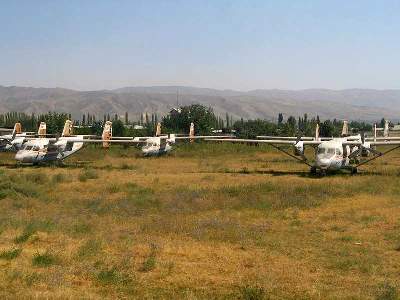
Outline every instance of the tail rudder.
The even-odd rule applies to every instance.
[[[45,137],[47,132],[47,126],[45,122],[41,122],[38,129],[38,136],[41,137]]]
[[[384,137],[388,137],[389,135],[389,121],[387,120],[385,120],[384,131],[383,133]]]
[[[315,130],[315,141],[319,141],[320,140],[319,133],[319,129],[320,131],[319,126],[319,125],[317,122]]]
[[[190,126],[189,134],[190,142],[193,142],[194,141],[195,131],[194,127],[194,123],[192,122]]]
[[[13,139],[14,139],[17,134],[21,134],[22,132],[22,127],[21,123],[17,122],[18,123],[15,123],[12,135]]]
[[[346,119],[345,121],[343,121],[342,133],[340,134],[343,136],[347,136],[349,135],[349,131],[348,122]]]
[[[106,141],[111,140],[112,136],[112,123],[111,121],[107,121],[104,126],[104,127],[102,135],[102,140],[106,140],[103,143],[103,148],[108,148],[110,147],[110,143]]]
[[[72,133],[73,129],[73,122],[70,120],[66,120],[65,123],[62,134],[62,138],[63,137],[71,136],[73,132]]]
[[[161,136],[161,123],[157,123],[157,125],[155,135],[155,136],[159,137],[157,136]]]

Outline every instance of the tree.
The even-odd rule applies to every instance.
[[[333,123],[329,120],[326,120],[321,124],[320,129],[320,135],[324,137],[330,137],[335,136],[335,127]]]
[[[289,136],[295,136],[297,135],[296,120],[293,116],[290,116],[287,120],[286,125],[285,123],[284,133]]]
[[[125,128],[123,122],[120,120],[115,120],[112,125],[113,131],[113,135],[118,136],[124,136],[124,130]]]
[[[184,106],[180,108],[180,112],[174,110],[162,119],[162,124],[164,128],[171,132],[188,133],[190,125],[192,122],[195,124],[195,128],[196,134],[209,134],[214,126],[217,118],[215,116],[212,109],[199,104],[195,104],[188,106]]]
[[[278,116],[278,124],[279,126],[282,125],[283,121],[284,118],[282,113],[279,113]]]

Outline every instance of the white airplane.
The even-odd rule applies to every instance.
[[[319,138],[319,125],[317,125],[314,138],[306,137],[299,137],[294,140],[293,137],[275,137],[278,139],[207,139],[208,141],[231,142],[245,143],[268,144],[275,148],[309,166],[312,174],[319,172],[325,175],[327,171],[345,169],[350,170],[352,174],[357,173],[357,168],[400,147],[400,142],[399,138],[391,140],[386,140],[386,137],[379,138],[375,135],[377,130],[374,131],[374,137],[367,140],[364,136],[360,134],[351,136],[348,133],[348,123],[344,122],[342,133],[342,137],[338,138]],[[315,150],[315,157],[314,162],[310,162],[305,153],[305,146],[312,146]],[[374,148],[381,145],[394,146],[393,148],[380,152]],[[282,148],[282,146],[289,146],[293,147],[294,153],[290,153],[286,148]],[[364,161],[360,161],[362,157],[371,156]]]
[[[28,163],[35,164],[53,162],[60,162],[83,148],[85,143],[103,143],[103,147],[111,136],[110,129],[111,131],[111,122],[106,122],[103,131],[103,135],[101,140],[97,140],[85,139],[86,135],[79,135],[73,136],[72,133],[73,126],[71,121],[67,120],[65,123],[61,138],[49,138],[43,137],[31,139],[24,143],[21,149],[16,154],[15,159],[22,163]],[[44,124],[39,132],[39,136],[44,136]]]
[[[22,146],[24,142],[33,137],[34,137],[34,133],[32,132],[22,132],[22,127],[21,123],[17,122],[16,124],[15,122],[14,128],[12,132],[12,133],[13,134],[0,136],[0,152],[11,151],[18,151]],[[42,122],[39,127],[37,135],[46,135],[46,124]]]
[[[217,136],[196,136],[195,134],[194,123],[191,123],[189,132],[189,136],[178,136],[175,134],[163,135],[161,132],[161,124],[157,123],[156,132],[154,137],[114,137],[107,142],[112,143],[116,143],[139,144],[143,144],[141,149],[144,156],[156,156],[160,155],[165,154],[173,150],[172,145],[176,143],[177,140],[188,140],[192,142],[196,139],[222,138],[231,137],[225,135]]]

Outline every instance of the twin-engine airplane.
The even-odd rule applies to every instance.
[[[343,169],[350,170],[352,174],[357,173],[357,168],[400,147],[400,137],[377,137],[378,128],[374,125],[374,137],[370,138],[366,138],[363,134],[353,135],[349,135],[348,123],[345,121],[343,125],[342,134],[340,138],[319,137],[319,125],[317,124],[314,137],[277,137],[265,139],[265,136],[259,136],[258,139],[208,139],[208,141],[231,142],[243,143],[268,144],[275,148],[309,166],[312,174],[319,172],[323,174],[331,170],[338,170]],[[314,162],[310,162],[305,153],[305,146],[312,146],[315,150],[315,157]],[[392,148],[382,151],[376,150],[376,146],[393,146]],[[289,152],[287,148],[281,146],[292,146],[294,153]],[[367,158],[362,161],[363,156]]]
[[[21,123],[17,122],[19,123],[15,123],[14,128],[12,132],[12,133],[13,134],[0,136],[0,152],[12,151],[16,152],[16,151],[20,150],[24,142],[25,142],[30,138],[31,138],[35,136],[33,132],[22,132],[22,127]],[[46,123],[42,122],[41,122],[38,129],[37,136],[45,136],[46,134]]]
[[[65,123],[61,137],[57,138],[45,138],[45,132],[39,130],[38,135],[43,137],[28,139],[16,154],[15,159],[23,163],[28,163],[35,164],[51,162],[60,162],[75,153],[82,149],[85,143],[104,143],[111,138],[111,122],[106,122],[103,131],[102,140],[97,140],[87,139],[85,135],[72,135],[73,125],[71,121],[67,120]]]
[[[156,132],[154,137],[113,137],[108,143],[120,143],[133,144],[143,144],[141,149],[144,156],[156,156],[160,155],[165,154],[173,150],[173,145],[179,140],[188,140],[192,142],[196,139],[222,138],[231,137],[226,135],[216,136],[196,136],[195,134],[194,123],[191,123],[189,131],[189,135],[185,136],[179,136],[174,134],[164,135],[161,132],[161,124],[157,123]]]

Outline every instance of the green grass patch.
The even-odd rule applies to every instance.
[[[47,251],[44,253],[37,253],[33,256],[32,261],[32,265],[38,267],[47,267],[58,264],[59,262],[59,258],[53,254]]]
[[[99,176],[95,169],[84,169],[78,177],[79,181],[84,182],[90,179],[95,179],[99,178]]]
[[[5,250],[1,252],[0,253],[0,259],[7,260],[12,260],[16,258],[21,254],[22,250],[21,248],[14,248],[10,250]]]
[[[268,299],[267,296],[267,295],[263,288],[262,288],[258,286],[254,286],[246,285],[247,286],[240,287],[239,290],[239,299],[246,300],[264,300]]]

